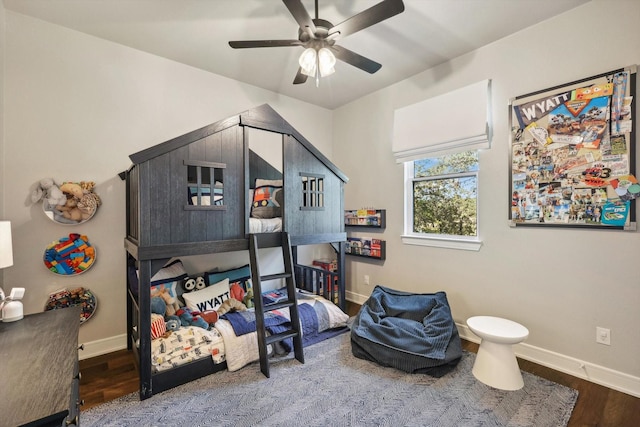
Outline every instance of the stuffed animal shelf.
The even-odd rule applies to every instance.
[[[95,182],[91,181],[71,182],[65,182],[61,185],[56,184],[54,180],[50,178],[46,178],[38,182],[31,195],[31,200],[33,204],[42,201],[45,214],[52,220],[58,223],[65,224],[79,224],[87,221],[93,217],[101,203],[100,197],[94,192]]]

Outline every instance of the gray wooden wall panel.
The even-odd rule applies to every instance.
[[[189,219],[188,212],[184,210],[184,206],[188,204],[187,181],[187,172],[183,162],[189,156],[189,146],[183,146],[165,155],[170,156],[170,174],[171,174],[167,197],[172,199],[172,208],[165,213],[168,215],[167,222],[170,228],[167,232],[171,234],[171,243],[186,242],[191,238],[188,219]]]
[[[168,218],[171,211],[174,207],[173,203],[175,199],[171,196],[171,191],[170,186],[172,175],[170,157],[174,152],[156,157],[148,161],[149,165],[150,178],[147,182],[149,193],[149,198],[150,204],[148,208],[150,212],[150,225],[149,230],[153,244],[167,244],[171,243],[171,234],[170,229],[172,225]]]
[[[152,244],[150,228],[151,230],[151,207],[149,187],[150,175],[150,166],[149,161],[138,165],[139,173],[139,208],[140,216],[139,223],[140,225],[139,246],[146,246]]]
[[[220,146],[222,162],[227,164],[224,176],[225,181],[224,185],[225,191],[224,197],[227,208],[218,222],[220,226],[220,233],[218,239],[231,239],[244,237],[244,201],[246,197],[244,182],[243,131],[238,125],[224,130],[220,132],[221,138],[221,142]]]
[[[310,152],[290,136],[285,143],[285,178],[287,190],[285,194],[285,220],[286,230],[293,235],[318,234],[334,233],[342,231],[340,225],[343,216],[340,198],[342,194],[342,181],[337,177]],[[300,210],[303,201],[302,182],[300,173],[324,175],[324,210]]]

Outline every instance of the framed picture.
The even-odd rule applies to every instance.
[[[635,199],[640,196],[640,185],[635,176],[635,122],[636,65],[598,75],[513,98],[509,102],[510,136],[510,153],[509,218],[512,226],[531,226],[635,230]]]

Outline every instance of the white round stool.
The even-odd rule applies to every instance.
[[[467,324],[471,331],[482,339],[480,344],[472,372],[476,379],[492,387],[505,390],[518,390],[524,386],[521,372],[511,345],[525,341],[529,334],[527,328],[513,321],[501,318],[488,316],[476,316],[468,319]]]

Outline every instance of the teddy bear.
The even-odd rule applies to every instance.
[[[31,199],[32,203],[36,203],[43,199],[51,206],[62,205],[66,203],[67,198],[57,184],[50,178],[41,179],[31,194]]]
[[[66,202],[58,205],[55,207],[67,219],[78,222],[87,220],[94,214],[97,208],[101,203],[101,199],[92,191],[96,183],[89,181],[83,181],[79,183],[66,182],[59,188],[66,196]]]
[[[77,200],[72,197],[65,200],[65,204],[57,205],[55,208],[61,213],[64,218],[74,221],[78,222],[83,220],[83,215],[81,210],[77,206]]]
[[[165,316],[171,316],[175,315],[180,308],[180,304],[177,298],[171,295],[167,290],[163,288],[159,292],[155,292],[153,296],[160,297],[164,301],[166,308],[165,312]]]

